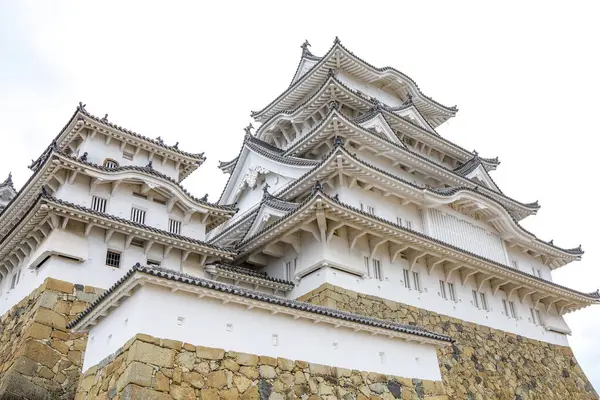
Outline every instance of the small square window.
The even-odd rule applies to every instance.
[[[121,257],[121,253],[115,251],[109,250],[108,250],[106,254],[106,265],[112,267],[119,268],[120,266]]]

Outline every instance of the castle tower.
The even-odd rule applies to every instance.
[[[484,158],[440,136],[435,129],[457,113],[457,108],[445,106],[423,94],[412,79],[393,68],[376,68],[349,51],[337,40],[322,58],[311,53],[307,41],[290,86],[260,111],[251,113],[259,128],[247,127],[238,157],[219,166],[229,177],[218,203],[221,208],[236,203],[238,213],[210,232],[207,240],[213,247],[232,249],[234,254],[187,274],[139,264],[69,326],[77,332],[90,332],[84,365],[85,375],[78,392],[85,399],[111,391],[106,381],[122,381],[118,392],[141,395],[168,393],[172,396],[220,396],[224,398],[362,398],[501,399],[598,398],[568,346],[565,314],[600,302],[600,293],[587,293],[553,283],[551,272],[583,257],[582,247],[567,248],[539,238],[518,223],[541,208],[537,202],[524,202],[504,194],[489,174],[500,165],[498,158]],[[114,373],[127,353],[127,371]]]
[[[180,183],[205,161],[203,154],[188,153],[160,139],[150,139],[91,114],[80,104],[69,121],[39,158],[31,164],[32,175],[16,194],[10,176],[0,187],[3,210],[0,216],[0,315],[4,315],[0,349],[3,366],[0,382],[0,398],[5,395],[40,398],[36,396],[73,394],[81,368],[86,335],[66,335],[66,324],[120,278],[135,262],[187,272],[201,269],[208,260],[232,260],[234,252],[206,243],[205,233],[235,214],[234,206],[212,204],[189,193]]]

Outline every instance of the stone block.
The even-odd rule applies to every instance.
[[[248,378],[252,380],[253,380],[257,379],[259,375],[258,370],[256,367],[250,367],[244,366],[240,368],[239,372]]]
[[[201,389],[204,385],[205,380],[203,375],[197,372],[193,371],[191,372],[187,372],[183,374],[183,380],[184,382],[188,382],[193,387]]]
[[[259,359],[259,363],[262,364],[271,366],[275,367],[278,365],[277,358],[270,357],[266,356],[260,356]]]
[[[170,382],[168,377],[166,376],[161,372],[157,372],[154,377],[154,381],[153,386],[154,389],[159,391],[168,392],[169,390],[169,386]]]
[[[63,281],[51,278],[46,278],[44,285],[47,290],[51,290],[64,293],[71,294],[73,293],[73,284],[68,282]]]
[[[255,366],[258,364],[259,358],[258,356],[250,354],[242,353],[238,353],[230,352],[229,354],[234,356],[235,360],[239,365],[248,366]]]
[[[40,342],[33,340],[28,340],[25,344],[24,351],[24,355],[30,359],[36,362],[51,368],[61,359],[61,354],[55,350],[44,344]]]
[[[185,387],[177,385],[171,385],[170,391],[171,397],[175,400],[195,400],[196,398],[194,389],[190,387]],[[214,398],[218,400],[218,397]]]
[[[178,351],[182,349],[183,342],[179,341],[166,339],[162,339],[161,341],[161,345],[164,347],[176,350]]]
[[[119,378],[117,382],[117,392],[121,391],[130,383],[138,385],[144,387],[148,387],[152,386],[152,381],[153,369],[150,365],[135,361],[132,361],[126,368]]]
[[[63,354],[67,354],[69,351],[69,347],[65,342],[60,340],[54,339],[49,342],[50,346]]]
[[[286,371],[292,371],[294,367],[294,361],[288,359],[282,358],[278,358],[277,361],[277,365],[281,370]]]
[[[173,398],[168,394],[154,390],[149,388],[139,386],[132,384],[128,384],[123,390],[120,394],[119,400],[173,400]]]
[[[35,314],[34,321],[39,323],[45,325],[55,328],[55,329],[66,330],[67,319],[65,316],[58,313],[52,310],[45,308],[39,308]]]
[[[222,370],[218,370],[220,371],[214,371],[210,373],[207,375],[206,384],[208,387],[220,389],[226,386],[228,382],[226,373]]]
[[[200,393],[200,399],[203,400],[214,400],[219,399],[219,391],[216,389],[208,388],[210,389],[202,389]]]
[[[277,372],[276,374],[275,368],[269,365],[260,365],[259,368],[259,373],[262,378],[267,379],[275,379],[277,376]]]
[[[196,353],[188,352],[182,352],[178,354],[177,353],[176,360],[177,364],[181,365],[189,370],[193,369],[196,357]]]
[[[24,375],[29,376],[34,376],[37,370],[38,364],[32,360],[24,356],[20,356],[12,365],[12,370],[16,371]]]
[[[251,380],[242,375],[234,375],[233,379],[233,383],[240,393],[242,393],[246,391],[252,384]]]
[[[310,373],[316,375],[331,375],[331,367],[319,364],[313,363],[309,363],[309,365]]]
[[[128,355],[127,362],[128,364],[133,361],[139,361],[143,363],[146,363],[161,367],[171,368],[174,363],[174,351],[172,350],[163,348],[159,346],[138,340],[132,344],[128,351]]]
[[[38,299],[38,306],[50,309],[54,309],[58,300],[58,293],[49,291],[46,291],[41,294]]]
[[[223,349],[219,349],[211,348],[200,346],[196,346],[195,348],[197,357],[202,359],[215,360],[219,360],[223,359],[225,352]]]
[[[8,372],[2,376],[0,383],[0,399],[4,400],[39,399],[50,399],[56,396],[52,393],[43,387],[42,387],[33,383],[33,381],[29,378],[16,372]]]
[[[35,321],[29,328],[24,337],[29,337],[35,339],[49,339],[53,329],[49,326],[41,324]]]

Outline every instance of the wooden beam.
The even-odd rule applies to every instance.
[[[527,297],[539,291],[536,289],[528,288],[524,288],[524,290],[523,291],[519,290],[518,293],[520,302],[523,303]]]
[[[268,255],[278,258],[280,258],[284,256],[284,251],[283,247],[273,243],[267,245],[263,248],[262,252]]]
[[[489,275],[487,276],[483,275],[485,274],[480,274],[475,276],[476,283],[477,287],[477,291],[481,291],[482,288],[485,283],[493,278],[494,277]]]
[[[509,280],[505,280],[497,279],[495,283],[493,277],[491,284],[492,292],[495,296],[500,287],[504,286],[505,285],[510,282]]]
[[[348,239],[349,249],[352,250],[355,246],[359,238],[363,236],[368,233],[367,231],[354,229],[354,230],[348,232]]]
[[[294,234],[289,234],[284,236],[280,239],[280,240],[285,243],[290,244],[298,255],[300,253],[301,245],[301,239],[298,235]]]
[[[311,233],[317,242],[320,242],[321,240],[320,234],[317,227],[312,223],[313,221],[310,222],[302,225],[300,228],[301,229],[310,233]]]
[[[317,224],[320,232],[321,242],[325,243],[327,239],[327,223],[325,215],[325,211],[322,209],[318,209],[316,212],[317,220]]]
[[[182,262],[185,262],[188,258],[191,253],[191,251],[189,250],[187,250],[183,252],[182,257]]]
[[[109,243],[108,242],[114,233],[116,231],[113,229],[107,229],[105,233],[105,243]]]
[[[449,282],[453,275],[454,271],[459,271],[460,274],[460,268],[464,266],[461,264],[451,264],[447,266],[444,266],[445,280],[447,282]]]
[[[85,228],[84,232],[84,236],[87,237],[89,234],[94,225],[95,224],[89,223],[88,223]]]
[[[327,243],[330,243],[332,238],[336,231],[346,225],[344,221],[341,221],[336,224],[332,226],[330,226],[329,231],[327,235]]]
[[[163,249],[163,259],[166,259],[170,253],[173,248],[173,246],[164,246]]]
[[[132,240],[136,237],[133,235],[127,235],[125,239],[125,249],[128,249],[130,246],[132,242]]]
[[[144,250],[144,254],[147,255],[149,252],[151,248],[154,243],[155,242],[151,240],[147,240],[145,244]]]
[[[387,238],[382,238],[374,242],[371,242],[369,239],[369,246],[371,249],[370,254],[370,258],[373,258],[378,248],[383,244],[389,241],[389,239]]]
[[[417,263],[420,258],[427,255],[428,253],[423,251],[415,250],[407,252],[407,257],[409,269],[409,271],[412,271],[414,267]]]
[[[430,276],[433,270],[434,270],[436,266],[442,264],[442,267],[444,262],[449,261],[446,259],[444,257],[433,262],[429,265],[428,266],[428,273]]]
[[[470,277],[478,273],[479,271],[466,268],[465,267],[466,273],[462,273],[460,274],[461,280],[461,284],[464,286],[467,282]]]
[[[409,246],[407,245],[392,244],[390,247],[390,262],[392,265],[401,253],[409,248]]]

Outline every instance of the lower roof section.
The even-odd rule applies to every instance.
[[[195,294],[200,298],[206,297],[244,305],[250,309],[257,308],[269,310],[273,314],[287,314],[297,319],[301,318],[311,320],[316,323],[324,323],[357,331],[367,331],[375,335],[380,335],[435,345],[444,345],[453,341],[450,337],[430,332],[416,326],[394,323],[373,318],[320,306],[259,292],[233,285],[221,283],[158,267],[143,266],[137,263],[127,273],[74,320],[69,324],[67,328],[83,331],[98,323],[98,320],[110,313],[110,309],[119,306],[127,298],[134,295],[137,287],[147,285],[154,285],[168,287],[172,291],[181,291]]]

